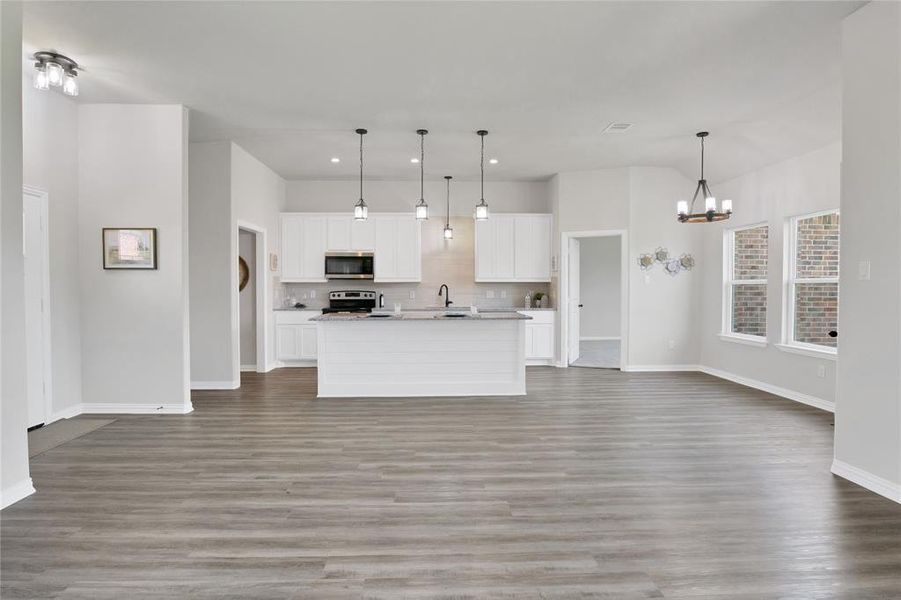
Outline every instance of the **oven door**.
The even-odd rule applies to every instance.
[[[325,275],[327,279],[374,279],[374,255],[370,252],[332,252],[325,255]]]

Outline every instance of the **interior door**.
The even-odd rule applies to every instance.
[[[580,311],[582,306],[580,295],[580,243],[578,239],[569,239],[568,275],[568,294],[569,298],[568,315],[568,361],[570,365],[579,358],[580,338]]]
[[[48,418],[44,376],[45,371],[44,358],[44,309],[49,307],[43,307],[45,258],[44,247],[42,199],[26,193],[23,198],[24,212],[24,269],[25,315],[26,339],[25,343],[26,363],[26,381],[28,428],[45,423]]]

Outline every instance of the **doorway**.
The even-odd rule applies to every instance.
[[[265,308],[268,304],[267,265],[267,238],[265,228],[239,220],[237,230],[237,264],[233,267],[237,275],[234,285],[233,320],[233,357],[235,372],[245,371],[268,372],[268,334],[269,320]]]
[[[46,192],[25,186],[23,190],[23,231],[25,318],[26,338],[25,342],[26,370],[27,424],[30,429],[42,426],[51,419],[50,334],[48,197]]]
[[[564,366],[620,369],[626,364],[627,350],[627,257],[626,232],[617,231],[571,232],[563,234],[561,281],[561,305],[565,310],[562,316],[561,341]]]

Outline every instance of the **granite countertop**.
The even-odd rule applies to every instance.
[[[444,311],[412,310],[398,313],[383,311],[375,311],[371,313],[335,313],[319,315],[310,319],[312,321],[465,321],[514,320],[530,320],[532,318],[515,311],[511,311],[480,313],[473,314],[461,311],[462,317],[449,317],[443,315]]]
[[[498,313],[528,311],[556,311],[556,308],[531,308],[509,307],[487,307],[485,308],[479,308],[479,313]],[[446,309],[442,307],[408,308],[403,308],[403,312],[435,312],[450,311],[469,312],[470,307],[452,307]],[[300,311],[321,312],[323,307],[314,307],[308,306],[304,308],[284,307],[279,307],[272,309],[275,311]],[[377,312],[390,310],[386,308],[384,309],[375,309]]]
[[[272,310],[277,311],[302,311],[321,312],[323,307],[312,307],[308,306],[304,308],[300,308],[290,307],[284,306],[286,307],[277,307]]]

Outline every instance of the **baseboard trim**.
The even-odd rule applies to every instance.
[[[737,375],[724,371],[705,366],[701,366],[697,369],[704,373],[742,385],[756,389],[798,402],[823,410],[834,413],[835,409],[834,403],[817,397],[805,394],[746,377]]]
[[[59,420],[73,418],[83,413],[83,405],[80,403],[52,413],[44,425],[48,425]]]
[[[240,380],[231,380],[227,381],[192,381],[190,385],[191,390],[229,390],[238,389],[240,386]]]
[[[160,405],[138,404],[130,404],[118,403],[114,404],[96,403],[86,403],[82,405],[82,414],[187,414],[193,411],[193,407],[190,403],[186,404],[166,404]]]
[[[240,367],[240,371],[243,372],[256,372],[257,369],[255,364],[253,365],[241,365]]]
[[[628,372],[695,372],[701,370],[698,365],[675,364],[677,365],[629,365],[621,367],[621,371]]]
[[[834,459],[831,468],[832,473],[866,489],[898,503],[901,503],[901,485],[895,483],[837,459]]]
[[[620,341],[622,337],[616,336],[583,336],[585,337],[580,337],[580,341]]]
[[[33,486],[32,478],[28,477],[4,490],[0,490],[0,509],[4,509],[36,492]]]

